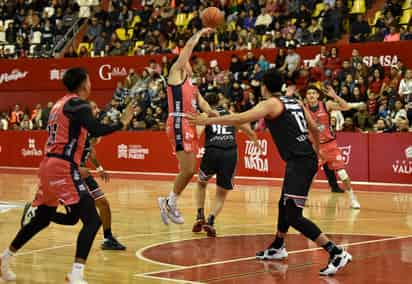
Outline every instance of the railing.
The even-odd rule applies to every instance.
[[[70,41],[76,36],[83,24],[85,20],[85,18],[78,18],[65,34],[57,43],[54,48],[50,51],[49,57],[54,57],[62,51],[69,41]]]

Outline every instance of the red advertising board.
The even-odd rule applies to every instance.
[[[349,173],[352,180],[363,181],[402,183],[412,184],[412,133],[394,134],[381,134],[339,133],[338,142]],[[165,133],[153,131],[143,132],[119,132],[103,138],[96,148],[99,159],[106,169],[118,171],[138,172],[177,173],[177,160],[173,155]],[[264,149],[259,153],[251,142],[242,134],[238,135],[239,155],[239,160],[237,172],[237,176],[256,177],[282,178],[284,174],[284,163],[280,158],[268,132],[262,132],[258,134],[260,146]],[[0,166],[15,167],[38,167],[43,155],[43,149],[46,138],[46,132],[38,131],[27,132],[8,131],[0,133]],[[199,158],[203,151],[199,151]]]
[[[370,181],[374,181],[391,182],[412,184],[412,133],[404,134],[373,134],[369,135],[369,159]]]
[[[107,103],[113,92],[118,81],[122,81],[126,76],[130,67],[138,71],[149,65],[149,60],[154,59],[159,63],[162,55],[154,56],[114,57],[70,59],[40,59],[0,60],[0,110],[6,109],[18,102],[26,106],[31,107],[38,103],[44,104],[62,95],[63,87],[60,80],[65,69],[75,66],[83,66],[89,70],[94,92],[94,100]],[[372,43],[343,45],[339,47],[339,56],[343,58],[349,58],[353,49],[357,48],[362,56],[365,63],[370,66],[373,56],[380,56],[383,66],[389,66],[400,59],[408,66],[412,66],[412,60],[409,54],[410,45],[408,41],[392,43]],[[230,66],[231,55],[235,53],[242,57],[247,51],[232,51],[201,53],[197,54],[208,62],[216,58],[222,68],[226,69]],[[304,60],[313,59],[319,51],[319,46],[299,48],[298,52]],[[277,54],[277,49],[259,49],[252,52],[257,56],[264,54],[271,63]]]

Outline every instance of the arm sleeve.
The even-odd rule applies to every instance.
[[[98,137],[102,136],[107,135],[118,130],[122,129],[123,125],[124,124],[120,123],[113,125],[106,125],[99,122],[93,115],[89,103],[85,101],[78,98],[76,98],[67,102],[64,107],[64,114],[72,120],[79,122],[81,126],[85,127],[90,134],[94,137]]]

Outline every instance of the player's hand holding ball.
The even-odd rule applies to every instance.
[[[217,7],[207,7],[201,14],[201,20],[204,27],[207,27],[203,29],[202,28],[202,32],[207,32],[214,31],[216,28],[224,23],[224,12],[220,11]]]

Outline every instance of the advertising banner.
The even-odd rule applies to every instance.
[[[338,133],[338,143],[349,174],[352,180],[363,181],[402,183],[412,184],[412,133],[384,134]],[[143,132],[120,132],[104,137],[96,147],[98,158],[106,170],[134,172],[165,173],[178,173],[177,159],[173,154],[165,132],[153,131],[145,131]],[[284,164],[277,151],[268,132],[259,132],[258,137],[262,150],[258,151],[251,141],[242,134],[238,134],[238,159],[237,176],[253,177],[282,178],[284,174]],[[6,131],[0,133],[0,166],[15,167],[37,167],[43,157],[47,133],[43,131]],[[204,150],[200,149],[198,154],[199,162]],[[324,178],[324,174],[320,171],[318,178]]]

